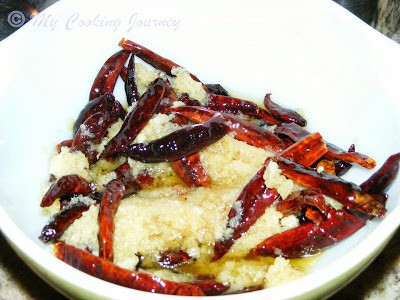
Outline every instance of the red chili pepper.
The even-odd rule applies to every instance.
[[[190,262],[191,258],[191,256],[186,252],[182,250],[178,249],[174,250],[172,250],[164,251],[159,254],[160,257],[158,261],[162,267],[170,268],[171,267],[176,267],[174,266],[185,264]]]
[[[351,169],[352,165],[352,164],[342,160],[338,160],[340,161],[334,161],[335,170],[335,174],[338,176],[342,176],[348,172]]]
[[[159,78],[154,81],[146,92],[141,97],[136,106],[126,118],[119,132],[108,143],[105,147],[101,155],[103,157],[111,156],[125,149],[136,137],[138,133],[142,130],[156,110],[158,105],[164,94],[166,87],[166,82],[161,78]]]
[[[126,191],[126,187],[120,179],[115,179],[110,182],[106,185],[106,189],[104,193],[100,204],[99,219],[99,226],[100,226],[98,235],[99,245],[99,257],[112,262],[114,258],[113,250],[114,230],[114,218],[115,214],[120,202]]]
[[[204,123],[188,126],[176,131],[156,140],[146,143],[133,144],[129,146],[118,154],[129,157],[143,162],[168,162],[175,161],[194,154],[219,140],[229,132],[229,128],[221,116],[216,116]]]
[[[226,254],[233,245],[235,240],[239,239],[265,212],[265,211],[275,200],[279,198],[279,195],[275,189],[270,189],[265,186],[263,175],[265,171],[265,167],[262,167],[244,188],[231,209],[228,216],[227,228],[233,229],[233,234],[227,239],[217,240],[214,246],[214,255],[211,261],[216,261]]]
[[[92,165],[98,160],[97,156],[98,154],[97,150],[93,149],[93,145],[99,144],[106,133],[111,124],[115,122],[117,118],[113,118],[111,114],[107,111],[103,111],[94,114],[85,120],[85,122],[81,125],[74,138],[71,149],[74,151],[80,151],[85,154],[89,162],[89,165]]]
[[[125,176],[129,176],[131,171],[131,168],[128,162],[125,162],[116,169],[114,171],[116,174],[117,178],[120,178]]]
[[[169,109],[176,101],[180,101],[180,100],[173,89],[172,88],[170,84],[169,83],[166,85],[166,89],[162,98],[156,110],[156,113],[169,114],[170,114],[170,111],[168,111],[168,107]],[[175,115],[174,119],[170,121],[179,125],[187,125],[188,123],[186,119],[178,115]]]
[[[113,252],[114,228],[114,217],[121,200],[125,196],[136,193],[145,185],[150,184],[154,181],[152,179],[149,175],[141,174],[135,177],[127,172],[121,177],[110,181],[106,186],[100,203],[99,216],[99,231],[98,235],[99,245],[99,257],[107,260],[112,261],[114,256]]]
[[[119,75],[120,75],[121,79],[125,82],[126,82],[127,76],[127,71],[128,73],[127,67],[123,66]]]
[[[127,98],[127,101],[128,105],[132,105],[132,103],[134,103],[138,101],[139,97],[135,80],[136,76],[135,75],[135,64],[134,55],[131,55],[128,65],[125,81],[125,90]]]
[[[89,97],[89,101],[94,99],[104,94],[113,92],[116,82],[121,71],[130,54],[129,51],[124,50],[120,50],[120,51],[116,53],[106,60],[102,67],[98,73],[92,85]]]
[[[56,242],[54,249],[54,255],[61,260],[75,268],[97,278],[122,286],[139,290],[155,293],[188,296],[203,296],[204,292],[197,286],[186,283],[182,283],[165,280],[153,275],[124,269],[102,258],[95,256],[88,252],[79,249],[61,242]]]
[[[370,169],[372,169],[376,167],[376,161],[368,156],[365,155],[358,152],[348,152],[330,143],[327,143],[328,151],[326,155],[324,156],[328,159],[335,159],[342,160],[348,162],[354,162],[365,168]]]
[[[275,153],[281,153],[286,147],[286,146],[279,137],[267,130],[253,124],[253,123],[243,120],[242,118],[225,113],[221,113],[227,124],[233,133],[235,139],[242,141],[252,146],[270,150]],[[203,107],[195,106],[180,106],[182,107],[169,108],[170,111],[185,117],[192,121],[197,123],[204,122],[212,118],[217,112]]]
[[[257,126],[250,122],[244,120],[239,117],[229,115],[225,114],[222,114],[230,127],[234,135],[234,138],[238,140],[246,143],[249,145],[269,150],[276,154],[281,153],[286,147],[285,143],[276,135],[271,132],[267,129]]]
[[[226,89],[224,88],[219,84],[206,84],[206,86],[211,94],[221,95],[225,96],[229,96],[229,95]]]
[[[187,186],[192,187],[211,187],[211,179],[206,172],[200,160],[200,154],[196,153],[192,155],[170,163],[171,164],[175,172],[178,176]]]
[[[325,199],[322,194],[311,190],[304,190],[291,193],[286,199],[282,199],[276,204],[276,209],[284,215],[282,216],[287,216],[295,213],[300,211],[305,208],[310,206],[315,207],[325,215],[327,214],[328,208],[325,202]]]
[[[274,157],[269,160],[276,162],[281,170],[283,175],[299,184],[318,192],[333,198],[341,203],[348,208],[358,210],[364,213],[380,217],[384,216],[386,212],[385,206],[380,202],[382,197],[386,197],[384,195],[364,193],[360,187],[339,177],[326,173],[319,173],[314,170],[305,167],[292,161],[290,161],[282,157]]]
[[[265,166],[258,171],[258,172],[246,186],[242,191],[229,213],[227,228],[233,228],[233,233],[230,238],[221,240],[216,242],[214,248],[214,255],[213,260],[217,260],[227,253],[234,243],[234,241],[241,237],[265,212],[265,211],[273,202],[279,198],[278,192],[274,189],[266,188],[263,176],[265,171]],[[308,161],[307,155],[314,157],[311,153],[314,151],[304,151],[304,155],[297,155],[311,145],[315,140],[314,136],[311,138],[306,138],[293,145],[295,147],[289,149],[289,151],[283,151],[281,155],[301,162]],[[318,145],[311,146],[311,148],[321,149],[321,143],[317,142]],[[317,150],[318,155],[318,159],[321,155],[321,151]],[[326,210],[327,209],[319,204],[319,207]],[[319,134],[319,139],[317,135],[316,139],[322,140]],[[298,198],[296,202],[301,203]]]
[[[305,208],[304,216],[306,219],[307,220],[311,221],[315,224],[319,224],[323,222],[324,218],[321,212],[314,208],[314,207],[309,206]]]
[[[171,72],[173,68],[180,68],[181,66],[174,62],[170,60],[163,57],[147,48],[140,45],[132,41],[123,38],[119,43],[119,46],[128,51],[132,52],[133,55],[135,55],[141,59],[155,68],[162,71],[166,73],[170,76],[175,76]],[[196,81],[202,83],[195,75],[190,74],[191,78]],[[207,87],[203,84],[202,84],[204,90],[208,93]]]
[[[42,199],[40,206],[43,207],[51,206],[56,199],[62,198],[66,196],[77,195],[81,194],[85,196],[89,194],[94,190],[94,186],[84,178],[75,174],[67,175],[63,176],[53,183]]]
[[[297,227],[270,237],[263,241],[255,248],[250,251],[250,256],[282,256],[288,258],[294,258],[308,256],[314,254],[327,247],[342,240],[356,232],[366,223],[343,209],[337,210],[331,209],[328,213],[326,219],[321,224],[317,225],[311,222],[304,223]]]
[[[69,147],[69,149],[72,145],[73,141],[73,139],[70,139],[62,141],[60,143],[56,145],[56,151],[57,153],[61,153],[61,148],[64,147]]]
[[[267,125],[274,125],[281,124],[281,121],[275,119],[269,112],[250,101],[240,99],[227,96],[209,94],[210,101],[206,108],[208,108],[215,111],[228,113],[233,114],[243,114],[257,119],[261,119],[265,121]]]
[[[279,154],[281,156],[296,162],[304,166],[308,167],[312,165],[324,155],[326,154],[328,150],[326,145],[322,139],[322,136],[318,133],[313,133],[299,140]]]
[[[274,131],[276,134],[283,135],[288,137],[293,141],[295,142],[309,135],[310,133],[299,125],[292,123],[283,123],[275,127]]]
[[[53,217],[44,227],[39,238],[42,242],[46,243],[50,241],[58,240],[58,239],[68,228],[74,221],[82,216],[83,212],[87,211],[90,207],[90,205],[81,202],[77,202],[77,203],[66,208],[55,215]]]
[[[335,159],[345,161],[345,162],[356,163],[366,168],[371,169],[376,166],[376,162],[371,158],[363,154],[356,152],[348,152],[332,144],[325,141],[327,146],[328,150],[324,157],[328,159]],[[293,123],[283,123],[276,127],[274,131],[278,135],[282,134],[287,136],[295,142],[311,134],[303,128]]]
[[[127,51],[131,52],[135,55],[155,68],[160,70],[166,73],[170,76],[173,76],[171,72],[172,69],[177,67],[181,67],[181,66],[159,55],[145,47],[142,46],[134,42],[123,38],[119,43],[119,47],[120,46]]]
[[[284,108],[271,100],[271,94],[267,94],[264,98],[264,105],[274,118],[283,122],[288,123],[294,123],[300,126],[306,126],[307,122],[304,118],[294,111],[290,109]]]
[[[202,106],[200,102],[198,100],[192,99],[190,98],[189,94],[185,93],[182,93],[179,97],[178,101],[180,101],[184,103],[185,105],[190,106]]]
[[[379,170],[378,170],[369,178],[363,183],[360,186],[363,192],[373,194],[381,194],[386,192],[391,185],[395,179],[398,173],[399,169],[400,157],[400,153],[392,155],[387,159]]]
[[[74,137],[79,129],[80,125],[84,123],[86,119],[87,119],[96,113],[106,111],[110,112],[114,116],[118,118],[124,119],[126,114],[126,113],[122,106],[119,102],[115,100],[114,96],[111,94],[104,94],[89,102],[85,106],[81,111],[79,115],[74,124],[73,131]]]
[[[174,113],[182,116],[194,122],[198,123],[202,123],[207,121],[217,114],[217,112],[206,108],[201,106],[193,106],[185,105],[187,106],[172,107],[168,108],[168,111],[170,111]]]

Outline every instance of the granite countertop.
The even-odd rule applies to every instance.
[[[373,261],[369,267],[365,270],[353,281],[335,295],[329,299],[333,300],[340,299],[400,299],[400,228],[390,242],[380,255]],[[0,232],[0,300],[27,300],[66,299],[36,275],[15,253],[8,244]],[[347,7],[350,10],[368,23],[376,29],[400,44],[400,0],[378,0],[377,8],[372,14],[367,12],[367,15],[359,14],[358,7]],[[337,2],[345,7],[349,1],[337,0]],[[351,1],[360,4],[371,1]]]

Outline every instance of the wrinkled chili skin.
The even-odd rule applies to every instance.
[[[81,124],[82,124],[89,118],[93,115],[97,113],[106,111],[110,113],[114,123],[119,119],[124,119],[126,115],[126,112],[119,101],[115,100],[114,96],[108,93],[100,96],[97,98],[87,103],[80,113],[74,124],[73,129],[73,136],[75,136]]]
[[[300,126],[294,123],[283,123],[275,127],[274,132],[275,134],[282,135],[289,137],[293,142],[295,142],[309,135],[311,133],[306,130]]]
[[[355,216],[343,209],[338,210],[330,209],[326,218],[321,224],[317,225],[311,222],[304,223],[299,226],[270,237],[260,243],[257,247],[252,249],[249,256],[282,256],[286,258],[295,258],[308,256],[317,253],[321,250],[353,234],[366,224],[364,221]]]
[[[224,88],[219,84],[206,84],[204,85],[208,88],[209,92],[216,95],[229,96],[229,94],[225,88]]]
[[[166,87],[166,82],[161,78],[159,78],[154,81],[146,92],[142,96],[135,107],[126,118],[119,132],[108,143],[105,147],[101,155],[103,157],[111,156],[121,151],[129,145],[136,137],[138,133],[142,130],[156,110],[164,94]]]
[[[199,123],[205,122],[211,119],[217,112],[206,108],[201,106],[194,106],[187,105],[183,106],[175,107],[168,108],[168,110],[179,115],[184,117],[194,122]]]
[[[276,190],[267,188],[263,176],[266,169],[263,166],[244,188],[236,201],[240,203],[240,217],[238,218],[237,205],[234,205],[231,209],[228,216],[229,221],[227,227],[233,229],[233,235],[228,239],[224,239],[216,242],[214,246],[214,254],[213,261],[217,260],[227,253],[232,246],[235,240],[241,237],[264,213],[267,208],[276,200],[280,197]],[[286,149],[280,154],[282,157],[289,158],[299,163],[306,161],[300,153],[309,152],[307,149],[318,149],[315,161],[326,152],[326,147],[321,147],[320,142],[323,138],[318,134],[307,136],[292,145],[293,148]],[[326,207],[319,203],[321,200],[324,201],[323,196],[317,197],[315,192],[310,191],[310,199],[307,199],[322,210],[326,210]],[[235,218],[239,219],[232,228],[230,221]],[[309,146],[315,142],[313,141],[317,141],[318,146]],[[293,203],[301,202],[301,199],[296,199]],[[302,197],[308,196],[306,192]],[[323,148],[320,152],[319,148]]]
[[[109,182],[106,186],[103,196],[100,202],[99,217],[98,216],[99,224],[99,230],[98,234],[99,246],[99,257],[108,260],[112,262],[114,258],[113,242],[114,240],[114,228],[115,224],[114,220],[115,214],[123,197],[137,193],[143,186],[153,184],[153,178],[146,174],[138,174],[137,176],[133,176],[125,170],[122,172],[122,176]]]
[[[167,81],[166,86],[166,88],[163,96],[157,108],[155,113],[170,114],[170,111],[167,110],[177,101],[181,101],[180,100],[175,92],[169,83]],[[186,122],[185,126],[188,123]],[[178,124],[180,123],[178,120]],[[178,116],[177,116],[175,117],[180,117]]]
[[[80,218],[85,211],[89,210],[90,206],[81,202],[77,202],[77,203],[61,211],[55,215],[53,217],[44,227],[39,238],[42,242],[47,243],[51,241],[57,240],[68,228],[75,220]]]
[[[186,93],[182,93],[179,97],[178,101],[180,101],[184,103],[185,105],[190,106],[201,106],[201,103],[197,100],[189,98],[191,97]]]
[[[248,231],[251,226],[263,215],[265,211],[273,202],[279,198],[279,195],[276,190],[267,188],[263,176],[265,171],[265,167],[262,167],[244,188],[238,197],[235,203],[239,201],[240,208],[238,212],[236,205],[232,207],[228,215],[228,219],[227,228],[231,228],[233,231],[232,235],[228,238],[216,241],[214,247],[214,255],[211,261],[216,261],[225,255],[233,245],[235,240],[239,239],[244,233]],[[234,226],[231,225],[231,219],[238,219]]]
[[[80,151],[85,154],[88,160],[89,165],[93,165],[97,160],[97,156],[98,152],[92,149],[92,144],[99,144],[106,133],[111,124],[117,120],[107,111],[102,111],[94,114],[85,120],[78,130],[73,140],[71,148],[74,151]]]
[[[109,182],[106,186],[101,198],[98,218],[99,224],[98,240],[99,242],[99,257],[101,257],[112,262],[114,258],[113,242],[114,238],[114,228],[115,224],[114,219],[115,215],[121,200],[125,197],[136,193],[145,186],[153,184],[154,178],[147,174],[139,174],[136,176],[131,175],[129,164],[125,163],[119,167],[117,173],[116,171],[117,178]]]
[[[335,168],[335,172],[337,176],[342,176],[348,172],[352,167],[353,166],[352,164],[342,160],[338,160],[340,161],[335,161],[334,164]]]
[[[309,206],[315,207],[325,215],[328,211],[328,207],[325,202],[325,199],[322,194],[311,190],[300,190],[302,191],[297,191],[290,194],[286,199],[282,199],[278,202],[276,206],[276,210],[280,212],[285,216],[296,213]]]
[[[75,121],[73,128],[73,135],[75,136],[81,124],[88,118],[94,114],[103,111],[110,111],[113,107],[115,102],[115,98],[113,94],[107,93],[96,98],[86,104],[79,114],[76,120]]]
[[[128,51],[132,52],[133,55],[135,55],[141,59],[155,68],[160,70],[166,73],[170,76],[174,76],[171,72],[172,69],[181,66],[170,60],[163,57],[149,49],[134,42],[123,38],[119,43],[119,46]]]
[[[82,177],[78,175],[73,174],[71,175],[67,175],[63,176],[53,183],[42,199],[40,206],[43,207],[51,206],[57,198],[61,198],[65,196],[76,195],[82,194],[84,197],[92,192],[94,188],[92,184]]]
[[[204,123],[185,127],[154,141],[146,143],[132,144],[118,154],[123,156],[127,156],[135,160],[148,163],[165,162],[171,162],[194,154],[217,141],[227,134],[230,130],[228,125],[226,125],[224,119],[219,115]]]
[[[77,269],[90,275],[109,282],[122,286],[139,290],[155,293],[188,296],[204,296],[204,292],[197,286],[185,283],[174,282],[162,279],[153,275],[124,269],[102,258],[95,256],[88,252],[74,247],[61,242],[56,242],[54,249],[54,255],[59,259]]]
[[[243,119],[239,117],[225,113],[221,113],[227,124],[230,128],[236,140],[242,141],[252,146],[270,150],[276,154],[282,152],[286,147],[282,140],[276,135],[265,129]],[[197,123],[204,122],[210,119],[219,112],[217,112],[200,106],[181,106],[179,107],[169,108],[169,110],[190,120]]]
[[[114,105],[111,109],[111,113],[114,117],[116,121],[119,117],[119,119],[124,120],[126,115],[126,112],[122,105],[119,101],[115,100]]]
[[[254,103],[253,102],[236,98],[213,94],[209,94],[210,101],[207,107],[212,110],[222,112],[233,114],[243,114],[257,119],[261,119],[265,121],[269,125],[277,125],[282,123],[281,121],[277,120],[266,111]]]
[[[175,92],[169,84],[167,84],[166,87],[166,89],[162,99],[157,109],[157,113],[167,113],[166,109],[169,107],[170,107],[179,99],[176,94]]]
[[[181,68],[180,65],[166,58],[165,58],[149,49],[134,42],[123,38],[119,41],[119,46],[135,55],[141,59],[155,68],[160,70],[164,72],[173,77],[172,70],[174,68]],[[207,87],[193,74],[189,73],[190,77],[195,81],[200,82],[202,86],[206,93],[208,93]]]
[[[307,122],[304,118],[294,111],[290,109],[284,108],[271,100],[271,94],[267,94],[264,98],[264,105],[274,118],[280,120],[285,123],[294,123],[298,125],[303,127],[307,125]]]
[[[158,261],[162,267],[171,268],[175,266],[185,264],[190,262],[191,258],[191,256],[186,252],[180,249],[176,249],[174,250],[167,250],[160,253]]]
[[[376,166],[376,162],[371,158],[364,154],[353,151],[346,151],[342,149],[335,145],[325,141],[328,151],[324,156],[327,159],[343,161],[350,163],[356,163],[365,168],[370,169],[374,168]],[[288,137],[295,142],[311,134],[309,132],[300,126],[294,123],[283,123],[274,128],[274,133],[278,135],[284,135]],[[343,172],[346,172],[346,169],[350,167],[343,165]],[[338,165],[339,170],[342,170],[340,165]]]
[[[67,139],[69,140],[64,140],[57,144],[56,147],[56,151],[57,153],[61,153],[61,149],[62,147],[66,147],[70,148],[72,146],[73,140],[74,139]]]
[[[108,183],[104,192],[103,197],[100,203],[99,216],[99,230],[98,234],[99,246],[99,257],[108,261],[113,262],[114,256],[113,246],[114,234],[114,218],[115,214],[120,202],[126,191],[126,187],[121,181],[120,179],[115,179]]]
[[[176,161],[170,162],[175,172],[178,176],[187,186],[192,187],[207,187],[207,188],[211,186],[211,178],[206,172],[200,160],[200,155],[197,153],[194,154]]]
[[[386,214],[386,207],[381,203],[381,199],[385,195],[375,195],[364,193],[360,187],[353,183],[346,181],[339,177],[326,173],[319,173],[314,170],[305,167],[292,161],[286,159],[282,157],[274,157],[270,159],[276,162],[281,170],[283,175],[301,185],[305,186],[318,192],[333,198],[341,203],[348,208],[358,210],[371,215],[382,217]]]
[[[326,158],[334,160],[343,160],[347,162],[354,162],[368,169],[372,169],[376,167],[376,161],[368,156],[358,152],[352,151],[348,152],[330,143],[326,142],[328,150],[327,154],[325,156]]]
[[[395,179],[398,173],[399,169],[400,157],[400,153],[397,153],[390,156],[384,163],[380,169],[376,171],[373,175],[360,185],[361,189],[366,193],[375,194],[381,194],[386,192],[389,188]]]
[[[113,92],[116,82],[120,74],[122,69],[130,54],[130,52],[125,50],[120,50],[109,58],[108,58],[99,71],[92,85],[89,97],[89,101],[90,101],[104,94]]]
[[[326,146],[322,139],[322,136],[316,132],[305,137],[301,139],[284,150],[280,155],[281,156],[296,162],[304,166],[309,167],[323,156],[328,151]]]
[[[279,137],[272,133],[267,129],[258,126],[239,117],[223,113],[222,114],[224,118],[230,127],[234,135],[235,139],[242,141],[252,146],[253,146],[269,150],[276,154],[281,153],[286,147],[282,140]]]
[[[118,179],[123,177],[125,176],[129,176],[130,172],[131,172],[131,168],[128,162],[124,162],[126,163],[121,164],[118,168],[114,170],[115,174]]]
[[[127,101],[128,105],[132,105],[134,103],[138,101],[139,97],[136,83],[135,82],[135,64],[134,55],[131,55],[128,65],[127,70],[125,82],[125,90],[127,98]]]
[[[127,78],[127,71],[128,73],[127,67],[123,66],[123,68],[121,70],[120,74],[119,74],[122,80],[125,82]]]

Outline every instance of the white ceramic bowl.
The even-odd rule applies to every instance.
[[[123,37],[129,38],[183,65],[206,83],[220,83],[229,90],[244,97],[260,101],[266,92],[271,92],[276,100],[284,106],[302,109],[309,120],[309,131],[319,131],[325,139],[345,148],[354,143],[359,151],[374,157],[380,166],[389,155],[400,151],[400,91],[398,87],[398,71],[400,67],[400,47],[331,1],[327,0],[281,1],[200,1],[194,3],[183,1],[60,1],[45,11],[13,35],[0,43],[1,84],[0,89],[0,154],[2,158],[0,188],[0,228],[15,250],[29,266],[50,284],[70,298],[129,299],[165,299],[171,297],[146,293],[116,286],[81,273],[58,260],[48,253],[37,237],[46,220],[39,212],[39,186],[47,180],[48,158],[56,143],[70,136],[69,125],[86,102],[93,79],[105,58],[119,49],[117,43]],[[355,276],[382,250],[400,223],[400,183],[398,178],[389,192],[388,215],[384,220],[374,220],[353,236],[326,251],[311,268],[308,276],[283,286],[247,294],[227,296],[223,299],[308,299],[325,297],[333,293]],[[345,178],[356,183],[362,182],[373,173],[354,167]],[[166,21],[161,23],[145,23],[148,19]]]

